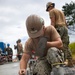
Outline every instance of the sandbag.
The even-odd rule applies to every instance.
[[[53,68],[52,67],[52,71],[50,75],[75,75],[75,67],[71,67],[63,66],[62,67],[58,66]]]

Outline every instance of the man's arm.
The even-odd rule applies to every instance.
[[[51,21],[51,25],[55,26],[55,17],[50,17]]]
[[[25,53],[23,53],[20,63],[20,66],[19,75],[23,75],[21,74],[25,75],[27,66],[28,60],[30,59],[30,55]]]
[[[28,60],[30,59],[30,55],[25,53],[23,53],[20,63],[20,69],[26,69],[27,67]]]
[[[13,51],[11,47],[10,49],[11,51],[11,55],[13,55]]]
[[[55,39],[57,40],[51,42],[47,42],[47,46],[49,47],[53,47],[62,48],[63,46],[63,44],[60,38]]]

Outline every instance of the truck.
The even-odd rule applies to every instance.
[[[5,53],[6,44],[4,42],[0,42],[0,50],[2,50],[2,53]]]

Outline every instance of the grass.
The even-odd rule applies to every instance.
[[[72,56],[75,61],[75,54],[72,55]]]

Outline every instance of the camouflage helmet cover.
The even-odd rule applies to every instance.
[[[43,34],[43,30],[44,22],[43,18],[40,17],[34,14],[29,16],[28,17],[26,21],[26,26],[29,37],[34,38],[41,36]]]
[[[48,8],[56,5],[54,4],[56,3],[48,2],[46,5],[46,11],[48,11]]]

